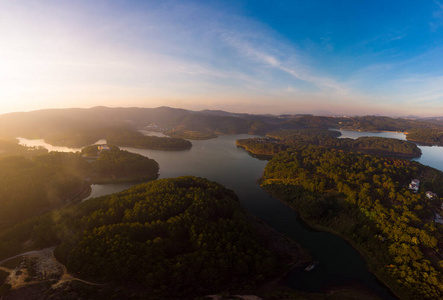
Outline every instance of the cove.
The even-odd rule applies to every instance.
[[[309,227],[298,217],[297,213],[261,189],[257,182],[260,177],[267,162],[252,157],[244,149],[236,147],[235,140],[252,137],[249,135],[230,135],[202,141],[194,141],[191,149],[183,151],[169,151],[128,148],[123,149],[155,159],[160,164],[160,178],[174,177],[188,175],[203,177],[216,181],[235,191],[241,203],[245,209],[264,221],[277,230],[293,239],[311,252],[312,256],[320,263],[315,269],[309,272],[302,270],[293,270],[284,280],[285,284],[298,290],[313,292],[324,292],[335,288],[352,287],[371,290],[384,299],[394,299],[391,293],[368,271],[367,266],[362,256],[348,243],[344,239],[326,232],[317,231]],[[131,186],[131,183],[122,184],[92,185],[92,196],[99,196],[117,192]]]

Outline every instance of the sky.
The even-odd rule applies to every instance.
[[[0,0],[0,114],[17,111],[57,108],[106,106],[111,107],[149,107],[168,106],[194,110],[217,109],[235,112],[280,114],[285,113],[305,113],[346,115],[443,116],[443,1],[431,0],[355,1],[351,0],[225,1],[206,1],[64,0]]]

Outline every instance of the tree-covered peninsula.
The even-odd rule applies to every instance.
[[[40,155],[28,158],[16,156],[5,157],[0,159],[0,230],[32,216],[46,211],[51,208],[66,202],[83,193],[86,186],[83,180],[84,173],[88,168],[88,163],[76,154],[52,152],[52,153]]]
[[[338,138],[341,132],[324,129],[294,129],[292,130],[281,130],[268,133],[266,138],[261,138],[241,139],[236,142],[237,145],[244,148],[251,153],[265,155],[273,155],[298,145],[308,145],[308,144],[337,149],[345,151],[366,153],[376,155],[383,155],[410,158],[421,156],[421,151],[416,144],[411,142],[388,138],[374,137],[361,137],[355,140],[346,138]]]
[[[125,150],[122,150],[116,146],[108,145],[92,145],[82,149],[81,154],[85,159],[92,159],[85,175],[93,183],[113,182],[124,181],[130,181],[155,178],[158,175],[159,167],[158,163],[154,160],[139,154],[129,152]]]
[[[168,299],[185,298],[231,290],[258,283],[287,269],[275,254],[266,249],[239,203],[235,194],[218,184],[204,179],[190,176],[158,180],[135,186],[123,192],[86,201],[61,213],[58,218],[59,236],[63,244],[56,250],[57,258],[66,264],[69,270],[85,279],[106,282],[113,282],[122,286],[129,284],[151,299]]]
[[[31,217],[43,213],[72,201],[81,199],[89,193],[90,188],[88,183],[126,181],[130,181],[155,178],[158,174],[159,167],[157,162],[141,155],[121,150],[114,146],[95,146],[84,148],[81,153],[46,152],[39,149],[35,150],[20,146],[18,153],[27,153],[30,157],[17,156],[11,156],[0,158],[0,221],[0,230]],[[85,158],[94,158],[88,162]],[[30,153],[38,154],[31,157]]]
[[[115,145],[126,147],[142,148],[146,149],[163,150],[184,150],[192,148],[192,144],[190,141],[180,138],[161,137],[155,136],[146,136],[139,132],[131,130],[125,128],[123,129],[118,129],[110,131],[106,134],[106,139],[108,143]]]
[[[443,192],[443,173],[439,171],[412,161],[352,153],[310,145],[305,145],[282,152],[274,156],[267,164],[261,184],[267,190],[292,206],[312,226],[339,234],[347,238],[366,258],[371,270],[399,296],[403,299],[441,299],[443,295],[443,261],[440,255],[443,242],[443,225],[434,222],[434,214],[440,211],[441,200],[435,196],[430,199],[424,193],[429,190],[440,196]],[[407,188],[411,180],[417,178],[421,181],[418,194]]]

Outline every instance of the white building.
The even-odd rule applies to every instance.
[[[429,199],[436,198],[437,196],[437,194],[432,192],[433,191],[428,191],[427,190],[426,195]]]

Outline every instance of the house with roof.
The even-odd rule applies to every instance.
[[[412,191],[418,192],[419,188],[420,181],[417,179],[413,179],[409,185],[409,189],[414,190]]]
[[[432,192],[433,191],[428,191],[427,190],[426,195],[429,199],[437,198],[437,194]]]
[[[98,151],[110,151],[110,147],[106,145],[99,145],[98,147]]]

